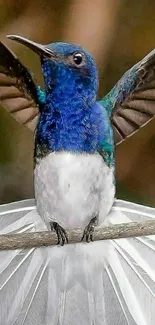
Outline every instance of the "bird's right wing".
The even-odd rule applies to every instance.
[[[34,82],[32,75],[28,70],[19,60],[4,44],[0,42],[0,102],[11,114],[19,123],[23,124],[34,132],[36,126],[39,113],[39,108],[40,102],[39,98],[42,91],[38,85]]]
[[[155,115],[155,50],[153,50],[144,58],[123,75],[123,76],[117,83],[114,87],[99,103],[106,109],[109,114],[113,128],[114,132],[115,143],[116,145],[125,140],[129,136],[135,133],[141,127],[148,123]]]

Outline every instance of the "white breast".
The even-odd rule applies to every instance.
[[[74,228],[79,227],[84,228],[95,215],[99,215],[99,220],[102,221],[108,213],[112,205],[115,193],[115,190],[113,180],[113,168],[109,168],[105,163],[102,157],[98,153],[94,154],[77,154],[66,152],[54,152],[41,159],[40,162],[36,165],[35,172],[35,193],[38,211],[45,220],[46,222],[55,221],[65,228]]]

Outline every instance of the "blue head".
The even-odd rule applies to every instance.
[[[67,108],[60,104],[61,102],[67,101],[69,105],[75,106],[76,102],[82,106],[86,108],[90,107],[96,100],[96,96],[98,89],[98,76],[96,66],[94,61],[92,57],[89,53],[85,51],[79,46],[71,44],[65,43],[54,43],[46,46],[46,50],[48,50],[49,56],[41,55],[41,62],[45,83],[45,88],[47,100],[47,103],[52,100],[57,101],[57,99],[60,103],[59,107],[61,111]]]
[[[105,121],[101,107],[96,102],[96,97],[98,89],[98,75],[95,62],[91,54],[86,51],[81,47],[73,44],[63,43],[54,43],[47,45],[41,45],[20,37],[16,36],[12,38],[28,46],[40,55],[41,63],[45,85],[45,103],[40,108],[40,117],[37,128],[36,137],[36,143],[49,150],[55,151],[60,150],[81,151],[94,152],[101,146],[103,138],[104,128],[107,128],[107,121]]]

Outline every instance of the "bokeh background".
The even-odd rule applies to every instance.
[[[143,0],[139,1],[131,0],[72,0],[68,1],[58,0],[17,0],[0,0],[0,40],[12,49],[26,66],[33,70],[39,82],[42,82],[42,79],[38,57],[29,50],[15,43],[5,39],[6,34],[17,34],[45,44],[54,41],[66,41],[80,44],[93,53],[97,63],[100,77],[100,85],[99,96],[100,98],[110,90],[123,73],[143,57],[155,47],[155,0]],[[1,106],[0,108],[0,203],[4,203],[21,199],[33,197],[33,137],[32,132],[17,124]],[[117,197],[155,206],[155,121],[153,121],[135,135],[120,145],[116,149],[117,183]]]

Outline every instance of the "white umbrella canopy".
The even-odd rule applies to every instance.
[[[15,324],[30,325],[34,324],[41,325],[76,325],[80,324],[87,325],[93,324],[98,325],[153,325],[155,316],[155,236],[147,236],[147,237],[102,241],[90,243],[69,244],[62,247],[57,246],[5,251],[0,251],[0,324],[10,325]],[[20,233],[47,230],[46,226],[36,211],[34,200],[27,200],[0,206],[0,234]],[[155,218],[155,212],[153,208],[146,207],[123,201],[116,200],[108,218],[111,224],[126,222],[151,220]]]

